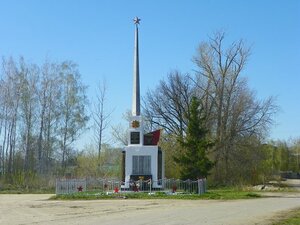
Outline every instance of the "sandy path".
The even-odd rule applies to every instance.
[[[283,197],[246,200],[229,201],[179,200],[106,200],[84,201],[48,201],[49,195],[8,195],[4,194],[0,196],[0,225],[39,224],[53,224],[57,225],[64,224],[86,224],[117,225],[124,224],[133,225],[137,224],[162,225],[168,224],[172,225],[193,224],[225,225],[246,224],[266,224],[279,212],[291,209],[296,207],[300,207],[300,198],[299,194],[286,195]]]

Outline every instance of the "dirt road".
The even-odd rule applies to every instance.
[[[0,225],[8,225],[51,224],[59,225],[62,224],[69,224],[74,225],[79,224],[90,225],[88,224],[115,225],[125,224],[132,225],[139,224],[148,225],[163,225],[167,224],[171,225],[194,224],[224,225],[249,224],[267,224],[279,212],[298,207],[300,207],[300,194],[291,194],[281,197],[246,200],[226,201],[182,200],[106,200],[84,201],[51,201],[47,200],[51,195],[10,195],[2,194],[0,197]]]

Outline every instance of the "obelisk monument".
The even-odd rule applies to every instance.
[[[132,116],[140,116],[140,88],[139,69],[139,52],[138,33],[138,26],[140,22],[140,20],[137,16],[134,20],[135,28],[135,33],[134,52],[134,58],[133,77],[133,88],[132,107]]]
[[[130,189],[130,183],[139,180],[151,180],[154,188],[162,188],[162,182],[161,180],[164,176],[164,163],[163,154],[161,150],[158,146],[160,131],[152,132],[144,135],[143,122],[141,114],[140,95],[140,85],[139,62],[139,40],[138,36],[140,20],[137,16],[134,20],[135,28],[134,53],[133,82],[132,105],[132,113],[129,126],[128,144],[122,152],[123,154],[123,158],[122,162],[123,166],[122,179],[124,183],[121,188],[126,189]]]

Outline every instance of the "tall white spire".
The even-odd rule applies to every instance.
[[[135,30],[135,34],[134,53],[134,59],[133,78],[133,87],[132,106],[132,116],[140,116],[140,90],[139,71],[139,57],[138,38],[138,26],[140,21],[141,20],[137,17],[134,18]]]

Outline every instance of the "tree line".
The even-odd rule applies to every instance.
[[[85,93],[86,87],[81,81],[77,65],[70,61],[58,63],[45,62],[41,67],[35,64],[28,63],[21,57],[17,62],[12,58],[2,60],[2,70],[0,84],[0,175],[12,183],[17,173],[25,180],[36,174],[45,174],[54,173],[53,168],[61,170],[60,174],[67,168],[69,161],[72,157],[72,144],[79,136],[83,130],[88,120],[86,109],[87,103],[87,97]]]
[[[290,144],[283,141],[271,142],[267,140],[269,130],[274,123],[274,117],[278,109],[275,99],[271,97],[261,100],[248,85],[247,78],[243,73],[249,59],[251,51],[242,39],[229,43],[225,38],[225,34],[219,32],[200,44],[193,59],[195,69],[193,73],[183,73],[178,70],[171,71],[154,89],[148,91],[143,98],[143,114],[146,120],[146,130],[163,129],[160,145],[165,153],[166,165],[166,177],[193,179],[207,176],[213,184],[259,183],[270,179],[280,171],[300,171],[299,155],[300,147],[299,139]],[[112,136],[120,142],[120,146],[126,145],[127,137],[126,129],[120,125],[112,126],[109,119],[111,114],[107,109],[107,87],[105,82],[99,85],[95,102],[86,95],[87,87],[82,81],[77,65],[73,61],[53,62],[47,61],[40,65],[28,63],[21,56],[19,60],[3,57],[0,81],[0,180],[12,184],[30,185],[34,180],[40,182],[42,178],[57,177],[69,175],[74,177],[95,176],[120,177],[120,148],[113,148],[106,143],[103,137],[109,127],[112,127]],[[95,139],[81,151],[76,150],[74,143],[88,127],[94,131]]]
[[[254,90],[250,89],[243,73],[248,61],[251,52],[242,39],[229,43],[225,38],[225,33],[217,32],[207,41],[201,42],[193,59],[195,66],[195,73],[182,73],[177,70],[171,72],[166,79],[162,80],[154,90],[149,90],[144,98],[144,111],[149,123],[154,127],[163,128],[165,133],[161,143],[166,152],[167,168],[177,168],[173,170],[167,170],[167,176],[187,178],[187,167],[192,177],[194,173],[191,164],[198,169],[198,176],[211,174],[210,178],[215,184],[253,183],[262,181],[271,168],[278,173],[282,169],[287,169],[291,166],[284,167],[284,149],[279,150],[275,145],[266,145],[269,129],[274,123],[274,117],[278,109],[275,98],[271,96],[262,100],[257,97]],[[198,142],[191,148],[185,146],[191,143],[190,124],[196,122],[193,118],[193,97],[199,101],[199,120],[198,125],[200,130],[206,130],[205,135],[198,135]],[[202,159],[207,157],[206,163],[213,162],[214,166],[203,170],[203,163],[199,157],[199,152],[202,152]],[[214,142],[213,146],[208,145],[204,151],[200,146],[207,140]],[[281,165],[275,164],[275,156],[281,155]],[[299,161],[296,169],[299,171]],[[194,135],[199,131],[195,130]]]

